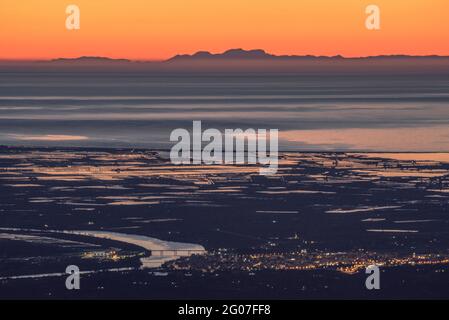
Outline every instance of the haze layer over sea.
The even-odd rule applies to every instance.
[[[0,144],[14,146],[138,147],[169,149],[174,143],[169,141],[170,132],[177,128],[192,129],[192,120],[202,120],[203,128],[232,129],[263,128],[280,130],[280,150],[349,151],[449,151],[449,77],[442,75],[367,76],[363,75],[274,75],[188,74],[112,73],[80,72],[76,73],[0,72]]]

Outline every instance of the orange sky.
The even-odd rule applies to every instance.
[[[35,59],[89,55],[148,60],[167,58],[179,53],[191,53],[201,50],[220,52],[230,48],[261,48],[275,54],[301,54],[359,56],[400,53],[422,55],[430,54],[449,55],[449,0],[144,0],[0,0],[0,59]],[[368,31],[365,27],[365,6],[376,3],[381,9],[381,31]],[[70,4],[79,5],[81,12],[81,30],[70,31],[65,28],[65,7]]]

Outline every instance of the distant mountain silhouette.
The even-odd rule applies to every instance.
[[[90,63],[105,63],[124,62],[131,62],[131,60],[125,59],[115,59],[106,57],[90,56],[80,56],[82,57],[72,58],[60,58],[49,60],[52,62],[69,62]]]
[[[192,55],[184,54],[186,55],[177,55],[168,60],[173,61],[184,59],[261,59],[272,58],[276,56],[267,53],[263,50],[259,49],[251,50],[235,49],[231,49],[219,54],[213,54],[207,51],[200,51]]]
[[[184,62],[188,61],[213,60],[244,60],[248,61],[255,60],[269,60],[273,61],[290,60],[356,60],[379,59],[432,59],[449,58],[445,56],[430,55],[426,56],[396,55],[387,55],[347,58],[340,55],[330,56],[300,55],[276,55],[268,53],[261,49],[246,50],[239,48],[235,49],[230,49],[222,53],[216,53],[216,54],[206,51],[199,51],[193,54],[180,54],[163,61],[158,61],[159,63],[180,61]],[[95,56],[82,56],[75,58],[59,58],[50,60],[49,62],[80,63],[132,63],[137,61],[126,59],[116,59],[107,57]],[[141,63],[150,62],[148,61],[144,61]]]
[[[0,71],[53,71],[82,72],[86,71],[105,72],[121,72],[178,73],[216,72],[237,73],[280,73],[303,74],[434,74],[449,74],[449,56],[438,56],[434,55],[422,56],[398,55],[388,55],[361,57],[344,57],[340,55],[330,56],[298,55],[276,55],[268,53],[262,49],[246,50],[239,48],[228,50],[222,53],[213,53],[206,51],[199,51],[193,54],[182,54],[163,61],[135,61],[127,59],[119,59],[97,56],[83,56],[75,58],[61,58],[44,61],[0,61]]]
[[[167,60],[168,61],[192,60],[207,59],[218,59],[222,60],[235,59],[272,59],[276,60],[283,59],[339,59],[344,58],[340,55],[334,56],[317,56],[307,55],[303,56],[293,55],[276,55],[270,54],[265,51],[261,49],[246,50],[239,48],[235,49],[230,49],[222,53],[213,54],[207,51],[200,51],[196,53],[191,55],[185,54],[181,55],[177,55]]]

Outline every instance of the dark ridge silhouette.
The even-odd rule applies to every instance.
[[[263,59],[269,60],[290,59],[340,59],[344,58],[340,55],[332,56],[320,56],[306,55],[302,56],[296,55],[276,55],[268,53],[264,50],[260,49],[246,50],[239,48],[235,49],[230,49],[222,53],[213,54],[207,51],[199,51],[196,53],[191,55],[187,54],[177,55],[167,60],[168,61],[194,60],[205,59],[218,59],[222,60],[233,59],[252,59],[256,60]]]
[[[448,56],[429,55],[421,56],[405,55],[401,54],[393,55],[365,56],[367,57],[344,57],[340,55],[330,56],[300,55],[276,55],[268,53],[264,50],[260,49],[246,50],[239,48],[235,49],[230,49],[222,53],[213,54],[207,51],[199,51],[191,55],[187,54],[183,54],[177,55],[165,61],[183,61],[190,60],[213,59],[227,60],[228,59],[249,59],[291,60],[354,60],[377,59],[406,59],[410,58],[431,59],[448,58]]]
[[[72,58],[59,58],[50,60],[50,62],[76,62],[85,63],[83,62],[92,63],[104,63],[125,62],[131,62],[131,60],[127,59],[115,59],[106,57],[90,56],[80,56],[82,57]]]
[[[240,48],[230,49],[222,53],[217,53],[215,54],[208,51],[199,51],[193,54],[182,54],[176,55],[166,60],[158,61],[159,63],[170,62],[196,60],[252,60],[271,60],[275,61],[286,60],[353,60],[382,59],[407,59],[411,58],[426,59],[435,59],[448,58],[448,56],[428,55],[423,56],[401,55],[386,55],[359,57],[344,57],[340,55],[330,56],[300,55],[276,55],[268,53],[264,50],[260,49],[245,50]],[[82,57],[70,58],[58,58],[43,62],[89,63],[110,63],[139,62],[128,59],[119,59],[97,56],[80,56]],[[154,63],[154,61],[139,61],[142,63]]]
[[[236,49],[231,49],[219,54],[213,54],[207,51],[200,51],[192,55],[185,54],[183,55],[177,55],[167,60],[169,61],[173,61],[185,59],[265,59],[277,57],[275,55],[269,54],[264,51],[265,50],[259,49],[250,50]]]
[[[276,55],[268,53],[262,49],[246,50],[240,48],[228,50],[222,53],[211,53],[207,51],[199,51],[191,55],[187,54],[177,55],[167,60],[159,61],[137,61],[126,59],[118,59],[96,56],[83,56],[75,58],[60,58],[44,61],[0,61],[0,71],[7,72],[47,71],[62,72],[120,72],[181,73],[213,72],[238,73],[279,73],[302,74],[419,74],[449,74],[449,56],[440,56],[434,55],[420,56],[402,55],[404,54],[360,57],[344,57],[340,55],[331,56],[297,55]]]

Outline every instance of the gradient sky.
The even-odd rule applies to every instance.
[[[0,0],[0,59],[41,59],[89,55],[151,60],[167,58],[179,53],[191,53],[201,50],[221,52],[230,48],[261,48],[276,54],[299,54],[361,56],[386,54],[449,55],[449,0],[244,0],[35,0]],[[365,28],[365,6],[376,3],[381,9],[381,31],[370,31]],[[65,28],[65,7],[70,4],[79,5],[81,12],[81,30],[70,31]]]

